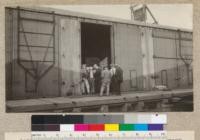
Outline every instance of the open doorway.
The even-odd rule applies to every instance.
[[[91,66],[95,64],[98,64],[102,66],[109,65],[111,62],[111,36],[110,25],[106,25],[90,23],[82,22],[81,25],[81,62],[82,64],[86,64],[89,66]]]

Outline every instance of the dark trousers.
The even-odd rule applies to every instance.
[[[121,95],[121,82],[116,82],[115,85],[116,93],[117,95]]]
[[[98,94],[100,93],[101,84],[101,80],[95,80],[95,85],[94,83],[95,89],[95,93]]]
[[[117,90],[117,86],[116,88],[117,84],[117,80],[115,74],[111,79],[110,90],[113,95],[116,94]]]
[[[89,78],[88,82],[89,80],[90,89],[90,93],[93,94],[95,93],[95,82],[94,78]]]
[[[112,81],[114,82],[111,82],[111,90],[112,94],[117,95],[121,95],[121,82],[116,81]]]

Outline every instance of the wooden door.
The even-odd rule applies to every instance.
[[[61,78],[62,76],[61,96],[72,95],[80,94],[80,57],[80,23],[78,20],[72,19],[62,19],[61,22],[61,39],[60,37],[61,45],[60,55],[61,59]]]

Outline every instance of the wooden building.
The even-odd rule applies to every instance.
[[[192,48],[193,43],[192,38],[192,31],[183,29],[139,22],[99,16],[49,8],[37,8],[7,7],[5,10],[6,42],[5,46],[6,52],[6,94],[8,100],[17,99],[66,96],[73,95],[81,95],[80,88],[80,84],[81,80],[80,75],[81,64],[87,63],[91,65],[95,63],[102,63],[109,64],[114,63],[120,65],[123,70],[124,80],[122,84],[122,91],[136,91],[151,90],[157,85],[166,85],[169,89],[182,88],[187,88],[192,86]]]

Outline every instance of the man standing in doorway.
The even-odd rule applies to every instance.
[[[93,67],[89,67],[88,71],[89,75],[89,81],[90,89],[90,93],[93,95],[95,91],[95,85],[94,81],[95,83],[94,75],[94,71]]]
[[[96,64],[95,63],[93,67],[95,71],[94,75],[94,79],[95,83],[94,81],[95,85],[94,83],[95,87],[95,93],[98,94],[100,93],[101,81],[101,71],[100,67]]]
[[[82,79],[81,84],[81,91],[83,95],[85,94],[89,94],[90,92],[90,88],[88,80],[88,73],[86,68],[86,64],[84,64],[82,65],[81,74]]]
[[[103,94],[105,88],[106,90],[106,95],[109,96],[110,88],[111,76],[111,72],[109,71],[107,66],[103,68],[105,69],[103,70],[101,75],[102,79],[102,81],[100,95],[101,97]]]
[[[115,86],[117,87],[115,87],[117,95],[121,95],[121,84],[123,81],[123,71],[121,67],[119,65],[115,64],[116,71],[115,76],[116,74],[116,82]]]
[[[110,90],[113,95],[116,94],[116,84],[117,80],[116,75],[116,68],[114,64],[109,65],[111,66],[110,72],[111,70],[111,77],[112,75],[111,79],[111,83],[110,87],[111,89]]]

